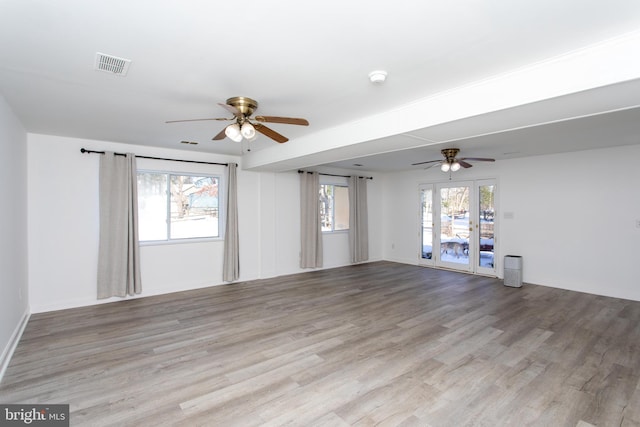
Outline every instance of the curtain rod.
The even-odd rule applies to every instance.
[[[228,163],[207,162],[203,161],[186,160],[166,158],[136,155],[135,157],[138,158],[158,160],[172,161],[190,163],[217,165],[228,166]],[[88,153],[105,154],[105,151],[98,151],[88,150],[82,147],[80,150],[81,153]],[[113,154],[116,155],[122,156],[127,155],[124,153],[117,153],[117,152]]]
[[[330,176],[337,177],[350,178],[350,176],[344,175],[333,174],[325,173],[319,173],[319,175]],[[358,178],[367,179],[373,180],[373,177],[359,176],[358,177]],[[308,171],[298,170],[298,173],[314,173],[309,171]]]

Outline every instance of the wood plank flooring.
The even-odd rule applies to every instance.
[[[496,279],[386,262],[380,262],[68,310],[32,316],[0,386],[0,403],[69,403],[72,426],[435,426],[640,426],[640,303],[531,285],[518,289],[505,287]]]

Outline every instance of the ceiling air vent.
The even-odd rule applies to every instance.
[[[96,70],[118,75],[125,76],[127,73],[131,60],[126,59],[113,56],[105,54],[98,52],[96,55]]]

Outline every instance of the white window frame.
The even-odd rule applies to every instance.
[[[328,179],[321,177],[320,184],[322,186],[326,186],[341,187],[346,188],[349,192],[349,187],[348,182],[346,178],[334,177],[327,177]],[[331,206],[332,210],[331,211],[333,216],[331,224],[332,224],[332,230],[322,230],[322,234],[327,234],[348,233],[349,231],[349,227],[347,223],[347,228],[343,229],[335,230],[335,206]],[[333,203],[335,203],[335,199],[333,199]]]
[[[139,168],[136,174],[149,173],[158,174],[167,176],[167,195],[166,218],[170,219],[171,211],[170,176],[191,176],[216,178],[218,181],[218,236],[206,237],[178,238],[170,238],[170,220],[167,223],[167,238],[159,240],[139,240],[140,246],[167,245],[219,241],[224,241],[224,235],[226,215],[226,210],[223,201],[226,200],[225,195],[226,184],[225,183],[224,174],[207,172],[182,171]]]

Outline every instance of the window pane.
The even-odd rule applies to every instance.
[[[138,194],[139,241],[162,240],[167,240],[167,175],[163,174],[148,172],[141,172],[137,174]]]
[[[321,231],[333,231],[333,185],[320,185],[320,198],[321,220]]]
[[[218,200],[218,177],[187,176],[171,175],[171,239],[213,237],[219,237],[218,216],[219,209]]]
[[[432,259],[433,235],[433,197],[431,189],[421,189],[422,217],[422,244],[421,257],[424,259]]]
[[[348,187],[334,186],[334,230],[349,230],[349,208]]]
[[[480,214],[479,259],[479,267],[494,268],[494,239],[495,195],[495,185],[484,185],[479,187],[479,210]]]
[[[440,261],[469,265],[469,239],[470,235],[469,228],[469,186],[462,186],[460,187],[445,187],[440,189],[441,209],[441,241],[440,250],[441,254]]]
[[[321,230],[327,232],[344,230],[348,230],[349,226],[349,210],[348,187],[328,184],[320,184],[320,196]]]

